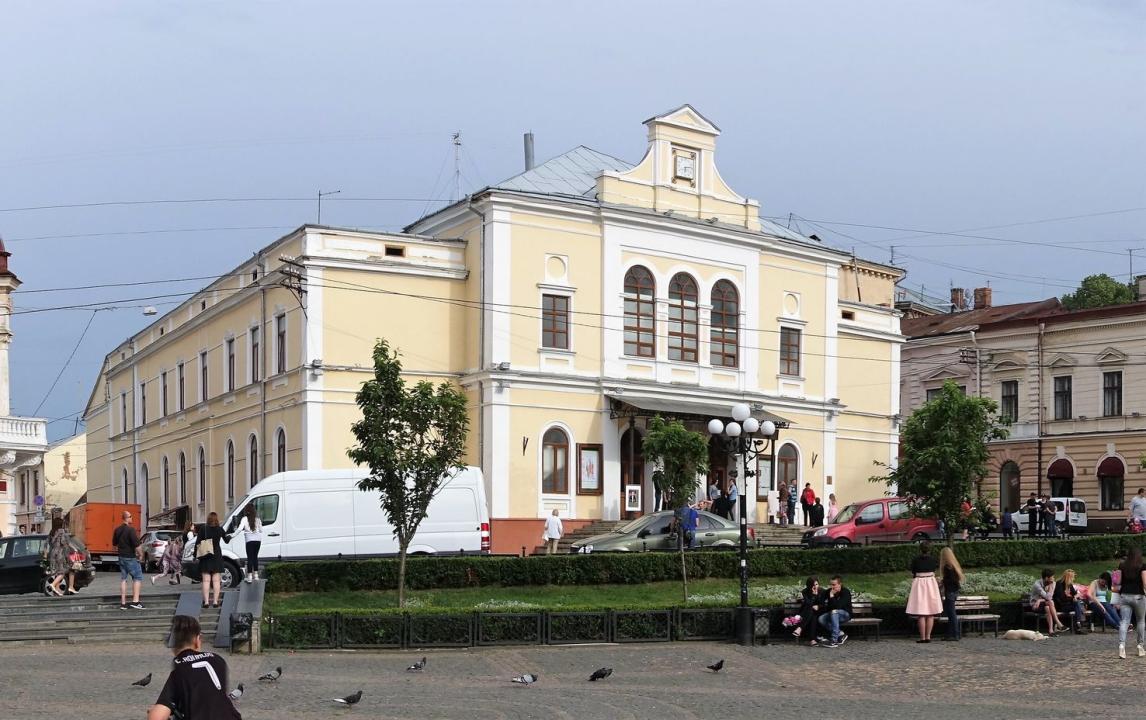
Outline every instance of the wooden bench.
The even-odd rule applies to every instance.
[[[1046,622],[1046,615],[1044,610],[1036,611],[1031,608],[1030,594],[1021,597],[1019,601],[1023,612],[1023,627],[1025,628],[1027,617],[1034,618],[1034,630],[1038,631],[1042,622]],[[1057,617],[1066,618],[1066,623],[1070,628],[1071,633],[1076,633],[1075,613],[1073,609],[1065,611],[1056,610]],[[1084,609],[1084,616],[1078,624],[1084,622],[1088,622],[1093,632],[1092,610],[1088,609]],[[1052,630],[1048,626],[1048,633]]]
[[[987,623],[993,623],[994,637],[998,637],[998,623],[1001,616],[990,612],[990,605],[988,596],[958,596],[955,603],[957,618],[961,626],[969,623],[973,628],[977,627],[980,635],[985,635],[985,627]],[[936,620],[940,622],[947,622],[946,616],[941,616]]]
[[[876,641],[880,640],[880,627],[883,620],[873,615],[873,609],[871,601],[852,601],[852,617],[846,622],[840,625],[841,629],[847,628],[873,627],[875,631]],[[785,617],[798,614],[801,606],[801,600],[791,599],[784,602],[784,613]],[[817,634],[822,630],[822,626],[817,625]]]

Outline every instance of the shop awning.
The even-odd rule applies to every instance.
[[[659,415],[665,417],[706,422],[714,418],[726,420],[731,418],[731,407],[735,402],[673,397],[653,396],[626,392],[622,394],[605,394],[610,401],[610,409],[611,417],[651,417]],[[780,427],[789,427],[789,421],[775,414],[761,409],[758,404],[748,403],[752,409],[752,416],[761,421],[770,420]]]

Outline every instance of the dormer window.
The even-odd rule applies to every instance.
[[[684,148],[673,147],[672,151],[673,157],[673,163],[672,165],[674,182],[679,181],[683,181],[691,186],[695,186],[697,171],[697,160],[698,154],[696,151]]]

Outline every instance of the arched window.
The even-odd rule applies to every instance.
[[[130,501],[129,494],[129,483],[128,470],[124,467],[122,474],[122,500],[125,504]]]
[[[679,273],[672,278],[669,286],[668,323],[668,355],[670,360],[694,363],[698,361],[698,292],[695,280],[687,274]]]
[[[150,499],[149,476],[148,467],[146,463],[140,465],[140,475],[139,479],[144,490],[144,506],[141,510],[141,523],[145,523],[146,519],[146,515],[149,511]]]
[[[226,451],[226,467],[225,471],[226,477],[226,497],[228,502],[233,501],[234,497],[235,484],[234,465],[234,441],[228,440]]]
[[[1020,506],[1021,474],[1019,465],[1013,461],[1007,461],[1001,466],[999,475],[1000,485],[999,493],[1000,501],[1000,511],[1018,512]]]
[[[180,505],[187,505],[186,466],[186,460],[185,453],[181,451],[179,455],[179,501]]]
[[[197,501],[201,505],[205,505],[206,500],[207,473],[205,451],[201,445],[198,451],[197,475],[198,493]]]
[[[790,444],[784,444],[779,450],[777,454],[777,473],[778,481],[783,482],[786,486],[791,487],[794,483],[798,485],[799,481],[799,455],[795,446]],[[797,492],[802,491],[800,487]]]
[[[1101,510],[1112,510],[1119,511],[1124,509],[1124,485],[1125,467],[1120,459],[1116,457],[1106,457],[1099,465],[1097,472],[1099,484],[1101,505]]]
[[[655,282],[649,270],[642,266],[634,266],[626,273],[624,281],[624,354],[639,357],[655,357]]]
[[[738,294],[733,284],[726,280],[721,280],[714,285],[711,295],[711,312],[710,361],[713,366],[734,368],[738,367],[738,321],[739,317]]]
[[[170,505],[169,468],[168,458],[164,456],[161,463],[162,475],[162,486],[161,491],[162,507],[165,511]]]
[[[563,494],[568,492],[568,464],[569,442],[567,435],[560,428],[551,428],[543,435],[543,464],[542,493]]]
[[[283,472],[287,470],[287,454],[285,429],[279,428],[276,434],[276,472]]]
[[[1070,461],[1064,458],[1059,458],[1052,462],[1048,468],[1047,475],[1051,490],[1052,497],[1072,497],[1074,493],[1073,483],[1074,471]]]
[[[248,458],[249,478],[249,487],[253,489],[260,479],[259,472],[258,441],[257,437],[252,434],[249,439],[249,454]]]

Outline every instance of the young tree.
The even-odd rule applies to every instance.
[[[424,380],[409,389],[401,376],[402,366],[398,355],[385,340],[378,340],[373,352],[374,378],[364,383],[355,398],[363,417],[351,426],[358,444],[347,451],[350,460],[370,468],[370,475],[358,483],[360,491],[380,490],[382,509],[392,526],[399,546],[399,607],[405,607],[405,578],[407,549],[420,523],[426,516],[429,503],[452,474],[464,467],[461,461],[468,428],[465,395],[445,381],[436,387]]]
[[[1000,425],[996,403],[990,398],[967,397],[954,382],[947,381],[937,397],[912,414],[903,425],[898,467],[876,462],[889,471],[886,475],[871,477],[870,481],[884,483],[893,491],[906,498],[912,515],[939,519],[943,522],[949,542],[953,533],[965,520],[962,506],[964,499],[976,497],[977,484],[987,475],[988,441],[1007,437],[1007,430]]]
[[[1083,279],[1074,293],[1068,293],[1061,298],[1062,305],[1069,310],[1089,309],[1134,302],[1136,298],[1136,293],[1133,285],[1120,282],[1106,274],[1090,275]]]
[[[709,449],[707,437],[700,433],[688,430],[679,420],[666,421],[658,416],[651,419],[642,447],[646,459],[661,466],[657,472],[660,486],[667,499],[667,505],[680,516],[680,510],[686,506],[695,494],[701,474],[707,472],[709,463]],[[687,602],[687,578],[684,555],[683,528],[678,528],[678,547],[680,552],[684,598]]]

